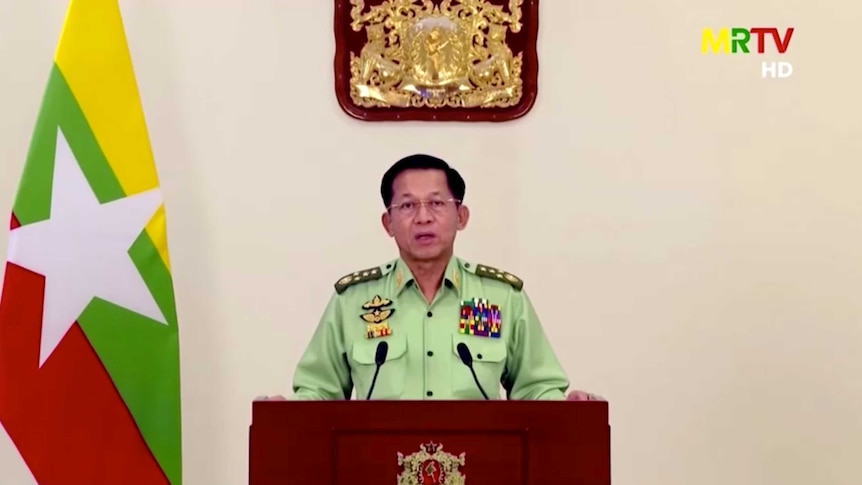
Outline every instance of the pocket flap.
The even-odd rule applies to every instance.
[[[474,363],[481,362],[492,362],[497,363],[505,360],[507,354],[505,342],[499,339],[460,334],[454,334],[452,341],[454,354],[459,357],[458,346],[460,343],[464,343],[470,351]]]
[[[399,358],[405,354],[407,345],[405,336],[398,336],[390,335],[388,336],[371,339],[366,339],[354,342],[351,353],[353,360],[361,364],[374,365],[378,346],[382,342],[386,342],[388,346],[386,358],[387,361]]]

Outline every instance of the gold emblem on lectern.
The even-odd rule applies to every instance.
[[[420,451],[406,456],[398,452],[398,464],[403,467],[403,472],[397,476],[397,485],[465,485],[465,477],[459,472],[459,466],[465,466],[465,452],[457,456],[442,451],[442,444],[430,442],[420,446]]]
[[[504,108],[518,105],[523,94],[522,66],[524,53],[513,53],[507,42],[507,32],[518,33],[521,28],[521,0],[508,0],[508,9],[487,0],[443,0],[436,3],[431,0],[385,0],[379,5],[366,9],[364,0],[351,0],[351,28],[357,32],[365,29],[367,40],[358,54],[350,52],[350,95],[352,102],[361,107],[434,108]]]

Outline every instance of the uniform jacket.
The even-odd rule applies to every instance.
[[[355,391],[355,399],[366,399],[377,369],[376,360],[381,342],[386,342],[387,350],[385,360],[379,367],[371,399],[411,400],[430,399],[485,399],[470,369],[463,361],[464,345],[469,352],[475,376],[490,399],[545,400],[564,400],[569,384],[519,278],[507,272],[453,257],[446,268],[443,284],[430,305],[421,294],[407,265],[400,259],[346,275],[335,283],[335,290],[295,371],[292,399],[349,400]]]

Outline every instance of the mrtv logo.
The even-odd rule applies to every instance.
[[[791,27],[781,30],[775,27],[764,27],[748,28],[736,27],[730,28],[726,27],[717,29],[704,28],[702,32],[701,49],[702,54],[725,54],[729,55],[740,54],[768,56],[772,58],[761,62],[761,78],[789,78],[793,72],[793,67],[790,62],[774,60],[787,52],[795,29]]]

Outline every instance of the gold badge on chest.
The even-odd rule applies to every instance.
[[[394,314],[395,308],[387,308],[393,303],[388,299],[382,298],[377,294],[371,300],[363,304],[362,308],[368,311],[360,315],[361,319],[366,322],[366,338],[371,339],[391,335],[391,329],[387,320]]]

